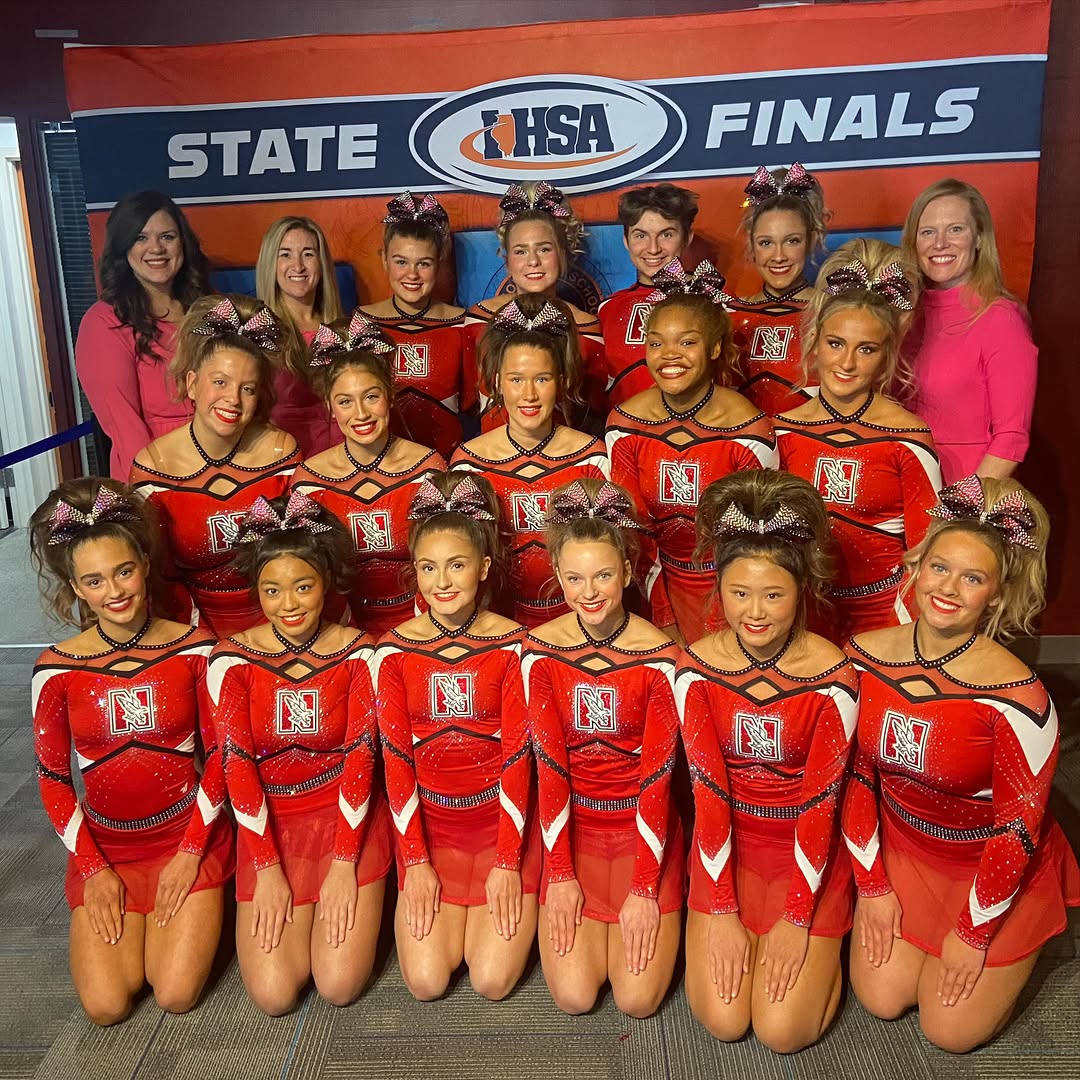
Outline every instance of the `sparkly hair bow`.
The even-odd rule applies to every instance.
[[[759,166],[754,175],[743,191],[747,195],[744,206],[756,206],[768,199],[781,194],[786,194],[804,198],[817,186],[817,180],[798,162],[794,162],[779,185],[765,165]]]
[[[524,213],[533,209],[542,211],[555,218],[571,218],[571,210],[566,206],[564,193],[546,181],[536,183],[531,201],[524,187],[516,183],[510,185],[499,204],[501,212],[500,225],[507,225]]]
[[[542,331],[560,337],[569,336],[570,324],[565,314],[554,304],[549,301],[544,303],[536,315],[530,318],[523,312],[517,300],[512,300],[501,308],[493,320],[493,324],[502,328],[517,330]]]
[[[433,194],[426,194],[418,205],[412,192],[406,191],[387,202],[387,214],[383,219],[383,224],[402,224],[406,222],[415,221],[426,224],[441,236],[448,234],[450,229],[449,216]]]
[[[987,506],[981,482],[978,476],[972,474],[944,488],[939,494],[939,503],[928,511],[931,515],[948,521],[959,522],[972,520],[989,525],[1001,533],[1008,543],[1033,550],[1039,550],[1035,538],[1036,520],[1021,491],[1013,489],[991,506]]]
[[[590,499],[583,485],[578,480],[555,492],[547,518],[549,524],[565,524],[577,519],[588,518],[603,520],[618,528],[637,529],[643,528],[632,516],[633,509],[630,499],[621,488],[610,482],[604,482],[597,492],[594,501]]]
[[[714,536],[721,541],[744,535],[755,536],[774,535],[795,543],[801,543],[814,539],[814,531],[800,516],[782,504],[770,518],[752,519],[738,504],[731,502],[726,508],[714,526]]]
[[[279,352],[281,333],[279,323],[269,308],[263,307],[247,320],[242,321],[231,299],[223,297],[213,308],[206,312],[201,322],[190,331],[197,335],[209,337],[243,336],[265,352]]]
[[[912,311],[914,306],[911,300],[911,285],[900,264],[895,261],[881,268],[876,278],[871,279],[868,269],[861,260],[857,259],[829,273],[826,278],[826,291],[833,295],[840,295],[848,291],[861,289],[876,293],[884,297],[891,306],[901,311]]]
[[[336,356],[342,353],[358,351],[380,354],[394,351],[394,347],[382,334],[377,325],[364,314],[361,310],[357,309],[352,315],[344,337],[327,325],[320,325],[316,333],[312,349],[311,368],[330,364]]]
[[[297,529],[303,529],[313,534],[331,531],[332,525],[319,520],[321,507],[309,497],[294,489],[290,494],[284,513],[279,515],[265,497],[259,496],[241,521],[234,544],[239,544],[259,541],[278,531]]]
[[[692,275],[687,275],[679,259],[674,259],[652,276],[652,281],[655,289],[645,297],[645,302],[653,304],[676,295],[699,295],[707,297],[714,304],[723,304],[734,300],[724,289],[726,281],[710,261],[704,260],[698,264]]]
[[[70,542],[86,529],[100,524],[135,522],[141,519],[136,507],[108,487],[102,486],[98,490],[95,500],[89,511],[83,512],[63,500],[58,501],[49,519],[48,545],[56,545]]]
[[[476,521],[496,521],[495,516],[489,510],[482,491],[471,477],[466,476],[456,484],[449,497],[445,497],[431,481],[425,480],[420,486],[411,504],[408,516],[409,520],[423,520],[441,513],[459,513]]]

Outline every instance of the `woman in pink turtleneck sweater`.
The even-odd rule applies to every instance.
[[[914,389],[909,406],[930,425],[946,485],[971,473],[1001,477],[1010,476],[1027,451],[1036,384],[1038,350],[1033,343],[1025,309],[1004,288],[990,213],[985,200],[974,187],[949,178],[932,185],[915,200],[904,227],[902,242],[905,252],[918,261],[925,286],[904,350],[912,362]]]

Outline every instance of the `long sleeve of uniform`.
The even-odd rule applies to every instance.
[[[334,859],[355,863],[359,857],[367,824],[374,781],[377,737],[378,733],[375,699],[369,664],[371,648],[363,648],[350,655],[346,662],[350,669],[344,768],[339,794],[339,814],[334,853]]]
[[[65,680],[64,673],[36,669],[33,682],[34,749],[39,788],[44,807],[57,834],[74,857],[81,876],[86,879],[109,865],[90,834],[74,786],[71,771],[72,738],[68,719]]]
[[[931,521],[929,510],[936,505],[938,493],[943,485],[940,467],[935,456],[926,448],[921,447],[917,450],[903,443],[899,448],[900,458],[900,480],[903,505],[905,546],[909,551],[924,539]]]
[[[1020,308],[1015,303],[999,300],[972,327],[978,330],[990,420],[990,440],[986,454],[1016,462],[1023,461],[1028,448],[1036,388],[1038,351],[1031,337],[1030,328]]]
[[[860,747],[855,752],[853,768],[846,789],[842,812],[842,828],[845,844],[851,856],[854,875],[859,896],[866,897],[881,896],[893,891],[884,868],[880,839],[878,777],[872,753]]]
[[[528,811],[528,800],[531,777],[531,758],[526,724],[524,694],[519,661],[516,653],[511,653],[511,660],[507,668],[503,690],[501,745],[503,760],[500,778],[500,815],[495,866],[517,871],[520,867],[524,829]]]
[[[206,676],[206,658],[211,648],[207,644],[203,656],[191,660],[198,673],[197,697],[202,766],[196,805],[179,850],[202,856],[206,850],[214,823],[224,807],[227,796],[223,754],[214,719],[213,705],[208,690]]]

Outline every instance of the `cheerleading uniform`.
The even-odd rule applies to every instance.
[[[766,414],[773,417],[796,408],[816,394],[816,383],[811,377],[809,385],[801,386],[804,376],[800,338],[800,329],[806,308],[806,302],[797,300],[752,302],[740,300],[730,312],[734,342],[739,352],[738,369],[744,374],[744,381],[738,389]]]
[[[684,849],[682,827],[671,795],[671,778],[677,751],[678,723],[672,688],[679,651],[673,643],[638,652],[590,643],[562,648],[528,637],[522,663],[538,775],[539,813],[545,849],[542,904],[550,883],[576,879],[584,895],[583,916],[614,924],[629,893],[657,900],[662,914],[680,910],[684,895]]]
[[[35,759],[42,800],[53,826],[69,852],[65,889],[71,909],[83,905],[84,880],[110,867],[125,884],[124,910],[148,915],[154,909],[160,871],[180,850],[201,857],[192,892],[221,887],[233,872],[233,836],[226,814],[220,814],[226,798],[222,761],[206,694],[206,664],[214,641],[203,629],[191,628],[175,641],[77,657],[54,646],[41,654],[34,668],[32,691]],[[70,762],[73,743],[86,794],[81,802],[74,789]],[[196,761],[200,743],[204,764],[201,779]]]
[[[858,683],[853,666],[845,660],[814,678],[793,677],[770,665],[751,664],[738,672],[720,671],[687,650],[676,679],[676,699],[679,705],[697,809],[691,856],[689,908],[711,915],[738,910],[742,923],[759,936],[768,932],[781,917],[819,936],[840,938],[850,929],[852,912],[851,870],[841,844],[837,810],[858,716]]]
[[[210,630],[217,639],[243,631],[263,621],[260,605],[251,593],[248,581],[230,566],[239,523],[259,495],[269,500],[286,492],[300,457],[298,448],[272,465],[249,467],[230,462],[208,462],[195,473],[185,477],[170,476],[138,463],[133,466],[130,483],[156,507],[167,550],[167,578],[174,587],[182,584],[190,595],[196,621]],[[189,611],[169,612],[186,622]]]
[[[415,615],[415,589],[405,585],[405,574],[411,563],[407,540],[409,529],[408,512],[418,486],[430,473],[445,470],[445,461],[436,451],[429,451],[421,460],[403,472],[389,473],[378,467],[374,469],[359,467],[346,477],[330,478],[318,474],[306,463],[296,470],[293,487],[325,507],[346,525],[356,550],[356,563],[348,599],[354,621],[374,638]]]
[[[941,471],[928,427],[888,428],[858,420],[799,421],[786,417],[776,420],[776,435],[782,468],[814,484],[825,502],[839,555],[832,593],[838,611],[830,615],[829,637],[840,643],[856,634],[912,621],[911,616],[899,594],[903,573],[903,554],[923,540],[930,523],[928,512],[935,504],[942,484]],[[820,614],[813,620],[824,628]]]
[[[463,438],[460,414],[464,390],[463,357],[464,314],[448,319],[421,318],[412,316],[389,318],[369,317],[397,347],[390,360],[395,393],[391,428],[395,434],[421,444],[432,446],[447,460]]]
[[[228,638],[216,646],[210,660],[207,681],[213,701],[217,728],[226,744],[225,776],[238,827],[237,900],[252,900],[258,870],[280,863],[297,906],[316,902],[332,860],[355,863],[358,886],[379,880],[388,873],[391,855],[388,814],[376,784],[376,721],[370,668],[371,640],[361,633],[346,648],[327,656],[308,650],[268,654]]]
[[[872,897],[895,891],[902,910],[902,938],[936,957],[950,929],[971,946],[987,951],[987,966],[1010,965],[1031,954],[1066,926],[1066,906],[1080,905],[1080,870],[1059,825],[1046,811],[1058,753],[1057,713],[1038,677],[998,685],[976,686],[954,680],[935,663],[881,661],[852,642],[847,649],[861,675],[862,704],[858,726],[858,752],[843,811],[843,834],[851,855],[859,896]]]
[[[565,455],[551,456],[540,446],[528,453],[497,461],[482,458],[464,446],[460,447],[451,461],[451,467],[481,473],[492,483],[499,500],[503,519],[510,529],[510,593],[503,605],[516,621],[531,629],[569,611],[556,586],[550,558],[544,544],[545,517],[552,493],[562,485],[584,478],[607,479],[609,470],[604,444],[594,439],[581,449]]]
[[[495,637],[479,637],[467,632],[420,642],[391,631],[380,640],[373,662],[388,795],[395,827],[399,889],[408,867],[429,861],[440,879],[442,901],[471,907],[486,903],[485,882],[494,867],[520,872],[523,893],[535,895],[539,886],[541,854],[535,816],[528,813],[531,766],[520,673],[521,629]]]
[[[653,561],[644,586],[652,607],[652,622],[661,627],[676,622],[686,641],[695,641],[716,625],[719,615],[714,596],[715,569],[711,562],[698,565],[693,560],[696,543],[695,516],[702,493],[710,483],[740,469],[778,467],[778,459],[772,425],[763,414],[733,427],[717,428],[700,423],[696,417],[672,416],[663,420],[643,420],[617,407],[608,418],[607,437],[612,481],[628,490],[655,538],[642,544],[645,561]]]
[[[607,377],[607,395],[611,407],[620,405],[634,395],[652,387],[654,383],[645,360],[646,327],[652,306],[644,300],[654,289],[653,284],[646,285],[639,282],[615,293],[601,303],[597,312],[602,329]]]

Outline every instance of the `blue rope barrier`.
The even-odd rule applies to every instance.
[[[93,433],[93,423],[88,421],[56,434],[0,456],[0,468],[4,468],[39,455]]]

